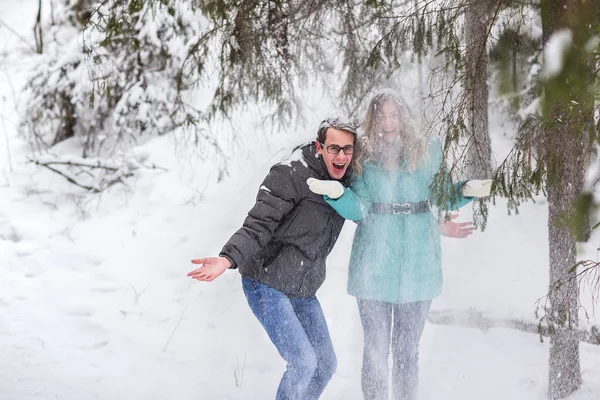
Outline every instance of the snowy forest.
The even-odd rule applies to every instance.
[[[548,399],[595,400],[600,398],[600,322],[595,312],[600,292],[600,3],[596,0],[397,0],[238,0],[2,0],[0,7],[0,327],[0,400],[74,399],[273,399],[286,365],[246,303],[238,271],[230,270],[213,282],[195,282],[186,277],[194,258],[219,255],[220,249],[244,221],[271,166],[288,158],[296,146],[315,139],[322,119],[339,115],[356,123],[360,137],[370,98],[383,89],[399,93],[423,122],[422,134],[440,141],[443,160],[431,185],[438,219],[449,221],[445,188],[452,182],[491,179],[491,193],[459,209],[458,221],[474,221],[476,232],[464,239],[442,237],[443,292],[431,304],[420,343],[418,399]],[[356,300],[345,292],[355,223],[347,220],[327,261],[327,277],[318,294],[337,357],[337,369],[321,399],[361,399],[363,336]]]

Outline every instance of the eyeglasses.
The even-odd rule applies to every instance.
[[[342,150],[345,155],[352,155],[354,150],[354,146],[350,145],[347,145],[343,147],[341,147],[338,145],[331,145],[327,146],[323,143],[320,143],[322,147],[326,148],[328,154],[339,154],[340,150],[341,152]]]

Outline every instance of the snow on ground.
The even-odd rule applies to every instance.
[[[216,254],[226,239],[239,227],[270,164],[284,157],[291,147],[311,137],[321,117],[306,122],[310,128],[299,134],[285,133],[274,137],[262,136],[260,127],[251,120],[239,122],[246,130],[242,145],[231,154],[229,179],[216,184],[210,163],[177,147],[169,136],[157,139],[137,148],[150,162],[167,169],[144,170],[126,186],[115,186],[102,195],[85,196],[55,175],[26,163],[27,147],[18,137],[14,106],[34,57],[20,40],[2,26],[0,30],[0,93],[1,99],[0,186],[0,400],[150,399],[205,400],[273,398],[284,364],[244,301],[237,271],[229,271],[210,285],[187,279],[191,258]],[[536,300],[544,295],[547,284],[547,262],[546,205],[543,198],[522,207],[520,215],[508,217],[502,200],[491,212],[487,230],[464,240],[443,239],[445,282],[444,294],[433,302],[432,310],[478,310],[499,318],[515,317],[533,320]],[[536,400],[546,399],[548,346],[535,335],[499,328],[484,330],[427,324],[421,343],[421,400],[458,399]],[[354,299],[345,294],[347,266],[354,225],[348,222],[330,258],[327,281],[319,293],[338,355],[339,369],[322,398],[327,399],[360,399],[360,373],[362,333]],[[570,399],[589,400],[600,398],[600,347],[581,344],[583,388]],[[0,5],[1,20],[29,39],[36,1],[4,0]],[[595,236],[587,250],[590,255],[599,239]],[[469,219],[470,210],[461,210],[461,219]]]

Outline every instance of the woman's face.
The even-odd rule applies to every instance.
[[[379,113],[378,124],[379,137],[383,139],[385,142],[390,144],[395,142],[400,139],[402,124],[397,104],[391,100],[387,100],[382,105]]]

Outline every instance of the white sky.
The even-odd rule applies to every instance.
[[[217,254],[225,240],[239,227],[270,165],[286,156],[292,147],[313,136],[321,118],[306,122],[311,130],[299,135],[287,132],[269,138],[252,117],[241,115],[236,124],[245,128],[243,142],[230,147],[229,178],[217,185],[210,163],[203,163],[192,150],[178,148],[170,137],[156,138],[135,150],[150,162],[169,170],[140,170],[136,177],[99,195],[84,196],[58,176],[27,163],[28,148],[18,136],[15,106],[36,56],[5,27],[0,27],[0,358],[0,400],[158,399],[205,400],[273,398],[284,364],[245,302],[237,271],[229,271],[212,284],[199,283],[186,277],[192,258]],[[518,318],[534,322],[535,301],[545,295],[547,283],[547,208],[545,199],[539,198],[536,203],[523,205],[519,216],[507,216],[504,201],[491,209],[487,230],[463,240],[443,239],[445,285],[443,295],[433,302],[432,311],[448,310],[459,313],[474,308],[490,317],[501,319]],[[497,327],[487,331],[427,323],[421,342],[420,400],[539,400],[546,399],[548,346],[535,335]],[[340,365],[322,399],[360,399],[361,332],[355,300],[345,293],[347,267],[354,226],[348,221],[328,263],[328,279],[318,294],[328,321]],[[30,42],[37,0],[1,0],[0,19]],[[584,384],[573,400],[600,399],[600,346],[580,345]],[[497,115],[490,115],[494,149],[500,157],[509,148],[510,127]],[[597,233],[581,250],[582,257],[596,258]],[[459,219],[468,220],[471,210],[465,206]],[[589,293],[583,293],[585,306],[591,311]]]

